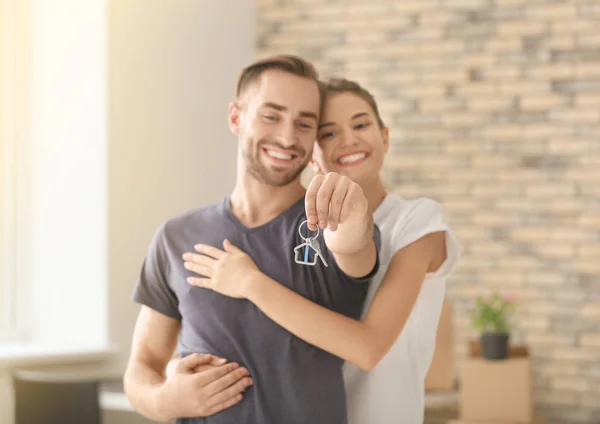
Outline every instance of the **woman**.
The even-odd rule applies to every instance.
[[[228,255],[214,254],[213,269],[208,273],[201,267],[194,268],[194,263],[200,255],[183,255],[187,265],[203,276],[211,274],[212,278],[189,278],[188,283],[214,290],[229,296],[247,298],[277,323],[300,338],[347,361],[344,369],[350,424],[385,423],[415,424],[424,422],[424,381],[433,356],[436,332],[445,293],[445,280],[455,266],[460,255],[460,249],[444,220],[441,205],[430,199],[407,200],[386,191],[380,177],[380,172],[389,144],[389,131],[384,125],[373,97],[357,83],[342,79],[332,79],[326,85],[326,96],[312,166],[319,173],[335,172],[351,178],[362,187],[381,235],[380,268],[369,289],[361,322],[357,321],[317,305],[261,274],[247,255],[227,241],[223,243]],[[217,278],[216,272],[225,275],[227,270],[243,279]],[[198,253],[217,252],[199,245]]]

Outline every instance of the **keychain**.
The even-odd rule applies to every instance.
[[[323,256],[321,252],[319,244],[317,240],[319,233],[319,227],[317,226],[316,236],[312,237],[304,237],[302,233],[302,228],[303,224],[307,224],[307,231],[308,229],[307,219],[300,224],[299,229],[298,229],[300,236],[304,242],[294,248],[295,262],[299,264],[315,266],[316,264],[318,256],[327,268],[328,265]],[[315,252],[313,258],[312,262],[309,262],[309,258],[310,248]],[[304,258],[302,260],[298,258]]]

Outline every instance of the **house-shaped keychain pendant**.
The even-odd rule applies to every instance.
[[[294,256],[295,262],[299,264],[315,266],[319,257],[326,267],[328,266],[321,252],[317,239],[319,233],[319,229],[317,226],[317,233],[313,238],[309,237],[307,238],[302,235],[301,228],[305,221],[300,225],[299,231],[300,235],[304,242],[294,248]]]

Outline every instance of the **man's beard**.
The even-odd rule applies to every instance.
[[[297,179],[308,164],[310,160],[310,156],[306,155],[305,151],[297,147],[285,148],[275,143],[270,143],[262,141],[255,144],[249,142],[248,148],[243,150],[243,158],[245,162],[247,171],[258,181],[264,184],[279,187],[287,185]],[[292,151],[300,157],[304,156],[306,158],[304,162],[299,165],[296,169],[285,169],[277,167],[266,166],[259,160],[264,147],[275,146],[283,150]]]

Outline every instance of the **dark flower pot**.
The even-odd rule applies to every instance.
[[[506,359],[508,355],[509,339],[509,333],[483,333],[481,336],[481,349],[483,357],[490,360],[499,360]]]

